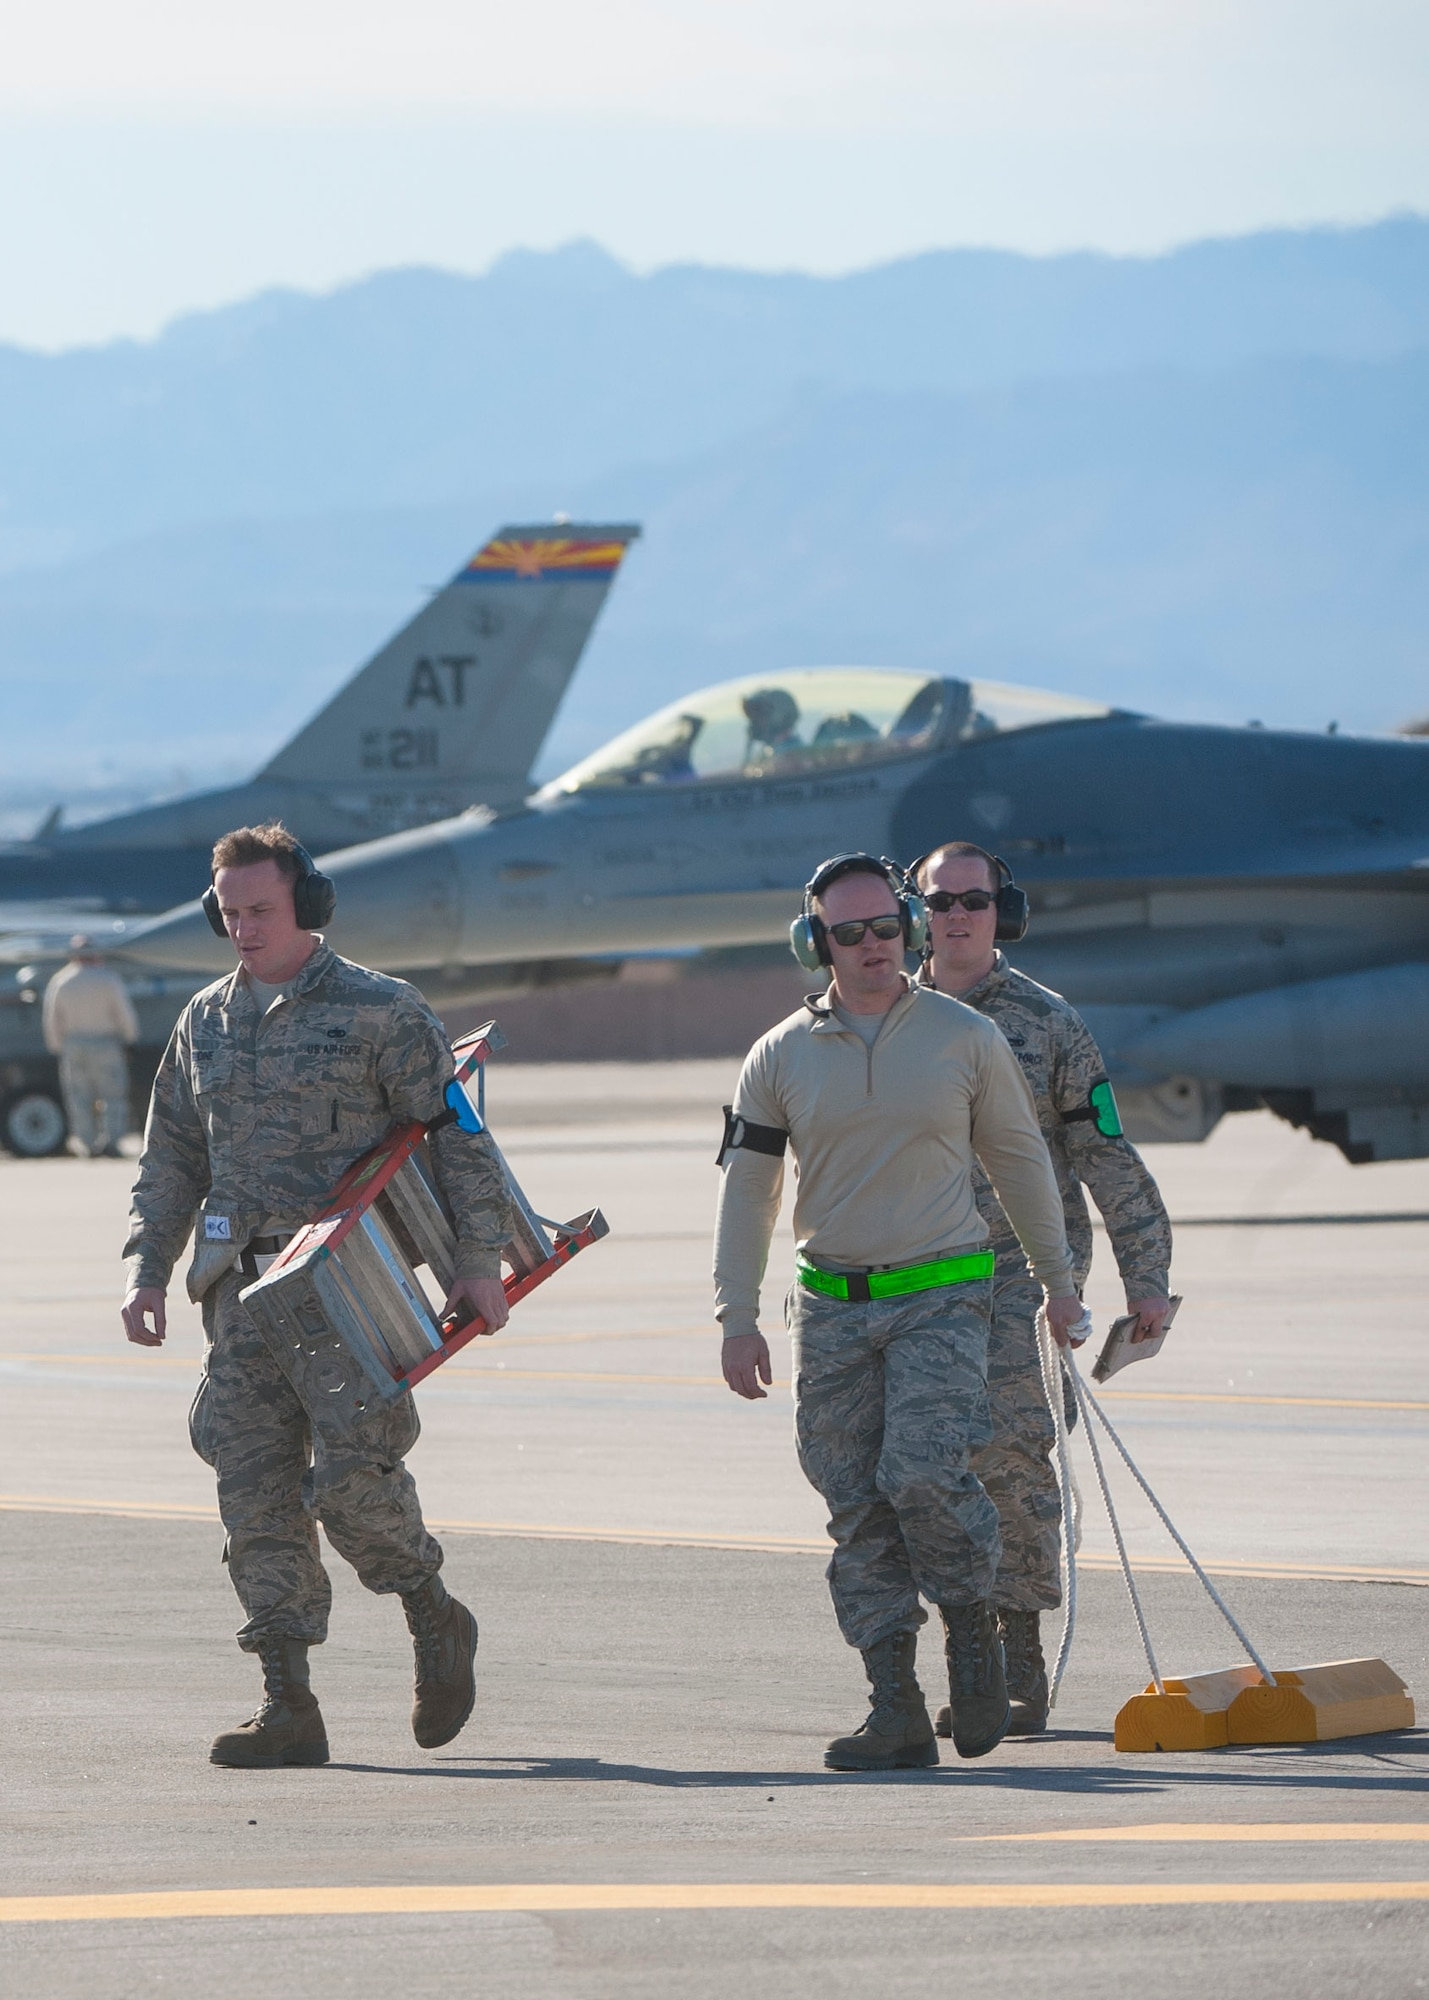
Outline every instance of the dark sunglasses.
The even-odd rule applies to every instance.
[[[862,941],[866,931],[871,931],[876,940],[889,941],[903,934],[903,920],[900,915],[890,914],[867,920],[852,920],[828,926],[828,935],[842,947],[856,946]]]
[[[945,915],[960,904],[970,913],[979,913],[989,908],[997,900],[992,893],[982,889],[973,889],[965,892],[951,892],[940,890],[929,892],[923,899],[928,910]]]

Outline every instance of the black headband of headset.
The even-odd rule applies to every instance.
[[[916,891],[909,874],[890,858],[859,851],[834,856],[822,863],[806,884],[803,893],[803,913],[812,916],[812,904],[819,894],[834,881],[849,875],[863,873],[884,879],[900,901]]]
[[[973,843],[965,844],[975,849],[976,856],[989,859],[1000,873],[996,890],[1016,886],[1013,871],[1003,857],[989,850],[979,848]],[[916,858],[909,866],[906,872],[908,882],[917,891],[919,872],[934,856],[950,848],[955,848],[964,843],[944,841],[939,843]]]

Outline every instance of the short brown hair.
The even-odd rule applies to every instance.
[[[963,858],[978,858],[987,865],[990,888],[995,892],[1002,886],[1004,871],[996,856],[978,844],[967,841],[948,841],[940,844],[928,852],[916,865],[916,877],[920,889],[932,865],[945,856]]]
[[[211,872],[214,878],[221,868],[246,866],[272,860],[286,879],[295,883],[304,873],[299,841],[280,821],[261,825],[230,830],[217,841],[212,851]]]

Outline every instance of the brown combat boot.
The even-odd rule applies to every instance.
[[[211,1763],[241,1768],[275,1768],[285,1766],[321,1766],[329,1762],[329,1749],[319,1705],[310,1688],[307,1643],[280,1634],[261,1637],[256,1647],[264,1675],[265,1699],[255,1716],[237,1729],[220,1735],[211,1746]]]
[[[885,1638],[863,1652],[865,1671],[872,1687],[869,1716],[856,1732],[829,1743],[824,1757],[825,1766],[834,1770],[869,1771],[936,1766],[940,1759],[922,1692],[913,1669],[917,1635],[905,1630]]]
[[[1040,1615],[1037,1611],[1000,1607],[997,1614],[1004,1650],[1006,1674],[1011,1712],[1008,1734],[1017,1737],[1036,1735],[1046,1730],[1049,1710],[1049,1688],[1045,1662],[1040,1639]]]
[[[997,1615],[1003,1643],[1011,1716],[1007,1734],[1015,1737],[1039,1734],[1046,1730],[1049,1711],[1049,1687],[1040,1639],[1040,1613],[1000,1606]],[[943,1739],[952,1736],[952,1709],[946,1704],[937,1710],[935,1733]]]
[[[477,1622],[471,1612],[447,1592],[439,1576],[434,1576],[416,1590],[401,1599],[415,1650],[415,1695],[412,1717],[413,1734],[420,1747],[433,1749],[445,1745],[459,1733],[471,1715],[475,1698],[474,1663],[478,1640]]]
[[[1010,1717],[1002,1644],[998,1632],[997,1615],[991,1603],[979,1602],[939,1608],[945,1628],[945,1646],[950,1682],[950,1732],[959,1756],[972,1759],[991,1752],[1007,1733]]]

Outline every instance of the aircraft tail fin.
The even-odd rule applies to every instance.
[[[474,803],[507,804],[527,795],[529,774],[627,547],[641,532],[634,524],[556,524],[502,527],[411,620],[373,656],[268,764],[258,777],[356,793],[382,794],[394,809],[402,795],[407,820],[440,817]]]

